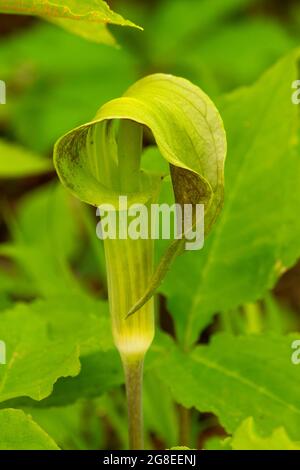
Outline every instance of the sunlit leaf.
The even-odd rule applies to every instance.
[[[234,434],[234,436],[229,441],[230,446],[234,450],[296,450],[300,450],[300,442],[293,442],[289,437],[283,427],[276,428],[269,436],[262,436],[257,433],[255,423],[253,418],[248,418],[241,424]]]
[[[54,385],[59,378],[79,375],[81,366],[79,360],[79,356],[107,350],[112,348],[112,342],[108,312],[106,304],[83,296],[71,296],[44,301],[38,301],[32,304],[18,304],[1,314],[0,335],[6,346],[7,364],[0,367],[0,401],[3,402],[14,398],[29,397],[35,400],[42,400],[51,394]]]
[[[278,278],[289,266],[293,265],[299,256],[300,221],[298,214],[300,195],[298,180],[300,169],[298,134],[298,108],[291,102],[291,84],[298,76],[298,52],[294,52],[283,59],[266,73],[260,80],[251,87],[239,90],[223,99],[221,109],[228,138],[228,156],[225,175],[226,191],[224,208],[215,228],[206,240],[203,251],[190,253],[178,259],[166,280],[163,291],[169,298],[169,306],[176,319],[178,337],[187,345],[196,340],[200,330],[210,322],[214,314],[260,298],[272,287]]]
[[[0,13],[6,13],[35,15],[49,19],[68,30],[87,39],[110,44],[114,44],[114,38],[107,29],[106,25],[111,24],[125,26],[138,27],[130,21],[126,20],[116,13],[111,10],[106,2],[102,0],[29,0],[25,2],[21,0],[11,0],[10,2],[4,1],[0,1]]]
[[[60,450],[56,444],[52,439],[38,424],[33,421],[31,417],[20,410],[10,409],[0,410],[0,450]]]

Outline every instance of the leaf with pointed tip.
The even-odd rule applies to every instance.
[[[170,388],[176,401],[188,408],[195,407],[201,412],[212,412],[218,417],[221,423],[229,433],[234,433],[244,420],[250,416],[254,418],[258,432],[262,434],[268,434],[277,428],[283,426],[292,439],[299,440],[300,413],[299,380],[299,369],[291,363],[292,345],[293,340],[298,338],[296,334],[286,336],[276,335],[262,335],[236,336],[225,334],[217,334],[209,345],[196,347],[191,353],[183,353],[177,348],[170,348],[169,353],[158,365],[156,369],[159,376]],[[177,379],[184,376],[184,380]]]
[[[10,0],[10,2],[4,1],[0,1],[0,13],[6,13],[32,15],[43,17],[71,32],[87,39],[97,42],[109,44],[115,44],[115,40],[107,28],[107,24],[133,27],[142,29],[130,21],[125,19],[120,15],[112,11],[104,0],[27,0],[26,2],[19,0]]]

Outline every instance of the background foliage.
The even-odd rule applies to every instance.
[[[122,369],[111,339],[103,249],[95,235],[96,217],[94,212],[68,195],[57,181],[51,160],[53,144],[58,137],[74,127],[90,120],[104,101],[120,96],[136,79],[153,72],[172,73],[190,79],[213,98],[221,111],[228,137],[225,207],[219,220],[200,253],[188,253],[178,259],[161,287],[158,308],[156,339],[147,357],[144,400],[147,447],[161,449],[179,445],[223,449],[300,448],[299,366],[291,365],[291,342],[300,337],[300,269],[296,262],[300,256],[299,118],[297,106],[291,104],[291,82],[298,79],[300,7],[298,1],[254,0],[115,0],[107,3],[121,16],[103,9],[94,17],[95,2],[80,2],[84,19],[80,22],[58,15],[45,21],[35,16],[0,15],[0,79],[7,82],[7,105],[0,105],[0,339],[7,343],[7,366],[0,365],[0,448],[53,449],[110,449],[127,447],[127,431]],[[162,163],[146,138],[144,166],[153,168]],[[56,1],[57,12],[62,4],[74,6],[78,2]],[[144,32],[133,26],[129,20],[144,28]],[[157,246],[158,255],[165,247]]]

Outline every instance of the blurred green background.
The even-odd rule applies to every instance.
[[[217,100],[220,95],[251,84],[270,66],[282,56],[300,43],[300,2],[296,0],[149,0],[110,0],[109,4],[116,11],[144,27],[144,32],[128,28],[110,27],[121,47],[114,47],[88,42],[44,21],[31,17],[0,15],[0,79],[7,83],[7,105],[0,105],[0,151],[4,156],[7,142],[23,147],[29,164],[11,170],[1,163],[0,198],[0,309],[4,310],[18,300],[26,301],[60,295],[66,291],[88,293],[95,297],[106,297],[105,269],[102,249],[95,236],[95,219],[92,211],[68,196],[58,184],[52,165],[52,148],[56,139],[70,129],[91,119],[102,104],[108,100],[119,96],[137,79],[153,72],[170,73],[188,78]],[[118,377],[113,391],[96,400],[84,400],[61,408],[29,409],[35,420],[64,448],[124,448],[127,438],[125,405]],[[151,373],[145,379],[145,411],[148,447],[165,448],[179,442],[178,409],[164,385]],[[278,329],[286,331],[299,328],[300,296],[300,267],[296,266],[282,277],[275,290],[275,297],[284,303],[285,319],[278,315],[276,302],[270,297],[265,301],[274,325],[280,323]],[[225,435],[213,414],[193,417],[192,430],[194,445],[200,446],[211,436]],[[173,333],[172,321],[162,297],[160,302],[161,328]],[[212,331],[208,328],[200,339],[205,341]],[[8,158],[18,160],[11,149]]]
[[[118,96],[136,79],[150,73],[161,72],[184,76],[203,88],[212,98],[237,87],[250,84],[269,66],[298,43],[300,16],[300,6],[298,1],[254,0],[151,0],[145,1],[115,0],[108,3],[116,10],[144,27],[144,32],[129,28],[111,27],[121,46],[119,50],[103,45],[90,43],[34,18],[24,17],[1,16],[0,30],[1,34],[1,78],[8,83],[8,105],[0,108],[1,133],[6,136],[42,153],[49,153],[55,140],[68,129],[88,120],[105,101]]]

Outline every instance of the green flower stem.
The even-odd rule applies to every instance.
[[[125,373],[128,407],[130,449],[139,449],[143,447],[142,402],[142,375],[144,356],[150,346],[154,336],[154,300],[152,299],[147,303],[134,315],[126,319],[127,314],[131,306],[142,294],[146,288],[153,271],[153,240],[108,239],[104,242],[108,279],[108,286],[113,335],[116,346],[120,353]]]
[[[123,365],[125,373],[127,398],[128,416],[129,444],[129,448],[132,450],[140,450],[144,448],[143,423],[142,398],[143,370],[144,355],[138,355],[135,357],[130,357],[123,360]]]
[[[179,419],[179,442],[180,446],[189,446],[190,444],[191,419],[191,410],[184,407],[184,406],[180,404],[178,405]]]

